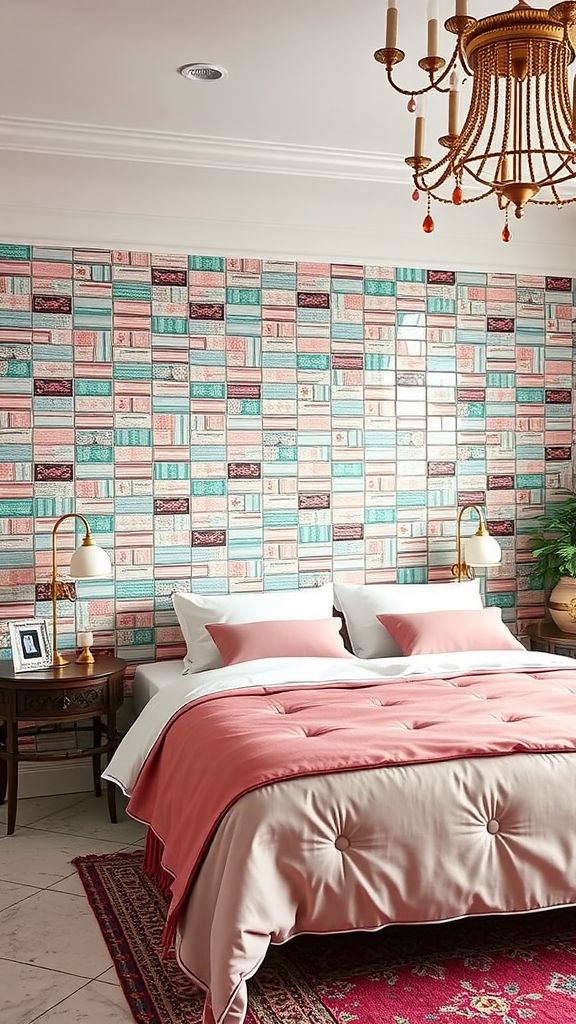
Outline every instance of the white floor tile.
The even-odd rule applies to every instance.
[[[97,977],[109,968],[112,962],[94,915],[86,899],[70,894],[44,890],[0,913],[0,957],[90,979]]]
[[[137,842],[145,836],[146,827],[127,816],[124,810],[126,800],[122,794],[118,794],[117,802],[118,816],[117,824],[110,823],[107,802],[104,796],[100,798],[91,797],[77,806],[64,807],[38,820],[32,827],[38,830],[56,832],[88,838],[95,838],[121,844],[125,846]]]
[[[116,843],[33,829],[26,827],[20,829],[12,836],[0,838],[0,878],[5,881],[17,882],[43,888],[50,886],[70,875],[73,869],[69,861],[77,856],[92,853],[107,853],[114,852],[126,845],[122,842]]]
[[[63,808],[75,806],[90,797],[85,793],[48,796],[18,800],[16,826],[24,826],[36,821]],[[7,803],[0,805],[0,823],[7,823]]]
[[[80,877],[77,871],[74,872],[60,881],[49,887],[49,891],[55,891],[67,893],[79,896],[86,897],[85,889],[81,882]]]
[[[146,839],[144,838],[137,842],[129,845],[125,847],[125,851],[130,852],[128,851],[144,850],[146,843]]]
[[[60,1003],[64,999],[86,984],[84,979],[26,964],[0,960],[0,976],[2,980],[2,994],[0,1000],[0,1024],[29,1024],[37,1019],[39,1015]]]
[[[15,883],[8,881],[4,881],[0,880],[0,911],[9,907],[35,894],[38,890],[37,888],[19,883]]]
[[[120,984],[119,978],[117,973],[115,967],[111,967],[105,972],[96,979],[100,982],[119,986]]]
[[[111,985],[94,981],[89,984],[62,1002],[56,1007],[39,1017],[35,1024],[85,1024],[134,1024],[134,1018],[129,1008],[121,989]]]

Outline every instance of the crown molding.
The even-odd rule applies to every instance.
[[[397,154],[350,150],[198,135],[185,135],[174,133],[0,116],[0,150],[151,163],[316,177],[404,184],[410,181],[411,176],[402,156]]]

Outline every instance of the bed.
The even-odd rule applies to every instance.
[[[353,648],[365,655],[311,656],[307,646],[326,629],[322,615],[306,607],[313,625],[307,632],[299,621],[303,653],[283,653],[290,632],[285,595],[276,610],[275,655],[220,664],[203,636],[219,617],[229,644],[241,635],[246,655],[275,611],[269,596],[264,609],[250,600],[226,615],[207,600],[193,644],[194,624],[183,625],[189,662],[153,667],[169,684],[159,684],[104,774],[130,795],[129,812],[150,826],[150,851],[174,880],[165,941],[174,939],[180,967],[206,990],[205,1024],[242,1024],[247,1010],[246,980],[257,970],[271,943],[283,943],[298,934],[380,929],[388,924],[444,921],[468,915],[523,912],[576,904],[576,847],[573,818],[576,777],[576,674],[571,659],[528,651],[512,641],[476,650],[470,643],[490,641],[476,624],[467,639],[463,622],[476,623],[478,593],[473,589],[449,592],[447,614],[466,649],[405,654],[397,646],[419,615],[399,613],[400,627],[391,621],[404,599],[412,610],[418,594],[407,587],[392,593],[392,606],[377,592],[340,594]],[[429,629],[442,598],[441,585],[429,587],[423,611],[428,629],[411,648],[438,646],[438,628]],[[385,616],[390,632],[373,613],[376,607]]]

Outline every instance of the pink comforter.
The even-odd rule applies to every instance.
[[[357,769],[519,753],[576,751],[576,694],[575,673],[565,669],[495,673],[475,673],[446,678],[364,684],[356,683],[268,690],[260,689],[203,697],[182,709],[169,722],[145,764],[128,805],[129,813],[148,824],[164,845],[163,866],[175,877],[165,939],[173,940],[179,910],[201,864],[209,844],[224,814],[242,795],[276,781]]]

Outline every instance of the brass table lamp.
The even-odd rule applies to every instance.
[[[57,553],[57,530],[63,522],[71,518],[79,519],[83,523],[85,530],[85,535],[80,546],[73,553],[70,562],[70,576],[74,579],[103,578],[110,575],[112,571],[111,561],[104,549],[95,544],[87,520],[81,515],[77,513],[68,513],[57,519],[52,530],[52,605],[53,617],[52,630],[53,634],[52,653],[52,667],[59,667],[69,664],[68,660],[59,653],[57,647],[57,599],[68,596],[66,589],[66,581],[58,580]]]

